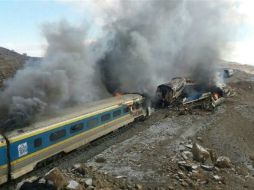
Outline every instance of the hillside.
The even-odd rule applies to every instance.
[[[8,78],[13,76],[18,69],[22,68],[22,67],[27,60],[38,60],[41,58],[31,57],[24,54],[20,54],[12,50],[7,49],[2,47],[0,47],[0,86],[2,86],[4,79]]]

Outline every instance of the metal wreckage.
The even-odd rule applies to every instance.
[[[223,70],[215,73],[214,79],[210,79],[214,82],[210,82],[207,84],[202,84],[198,83],[191,79],[182,77],[178,77],[172,78],[170,82],[162,84],[157,87],[156,94],[156,107],[160,107],[181,108],[186,109],[184,110],[195,108],[200,108],[211,111],[216,107],[225,101],[225,97],[230,96],[230,91],[227,87],[224,82],[218,82],[221,81],[225,81],[223,79],[231,77],[233,74],[233,69],[223,69]]]

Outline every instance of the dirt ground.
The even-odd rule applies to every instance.
[[[142,126],[144,129],[130,138],[120,143],[113,145],[95,157],[84,164],[95,173],[91,177],[99,182],[94,184],[97,189],[103,189],[107,188],[112,189],[174,189],[254,189],[254,145],[254,75],[240,71],[235,71],[234,76],[226,81],[234,93],[234,96],[227,98],[225,103],[217,108],[214,112],[207,112],[200,110],[194,110],[190,113],[180,116],[178,111],[170,110],[166,109],[158,111],[150,118],[144,122],[140,122],[134,125]],[[205,166],[212,166],[211,160],[204,163],[193,161],[192,157],[183,159],[183,153],[192,151],[187,147],[193,144],[195,141],[204,147],[212,150],[219,156],[228,156],[232,163],[231,168],[225,168],[201,169]],[[183,160],[196,166],[195,170],[190,171],[184,167],[179,165]]]
[[[107,148],[102,152],[89,160],[67,169],[61,171],[67,178],[75,180],[83,187],[78,189],[191,189],[231,189],[254,189],[254,82],[254,75],[252,71],[248,73],[242,71],[236,70],[234,75],[226,81],[233,95],[232,97],[228,97],[224,103],[211,112],[196,109],[181,115],[179,111],[170,109],[164,109],[154,112],[151,117],[144,121],[132,124],[137,130],[129,130],[125,132],[128,138],[124,137],[122,141],[117,141],[114,145]],[[195,142],[204,147],[209,153],[210,157],[202,161],[198,161],[193,159],[192,147]],[[218,164],[218,156],[228,157],[230,161],[228,167],[223,167]]]

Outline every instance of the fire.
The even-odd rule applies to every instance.
[[[213,98],[214,100],[218,100],[220,97],[219,93],[215,93],[217,92],[213,93]]]
[[[118,92],[114,93],[115,98],[116,97],[119,97],[123,95],[123,93],[119,92]]]

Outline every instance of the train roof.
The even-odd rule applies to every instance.
[[[171,81],[170,81],[167,83],[162,84],[157,87],[157,89],[158,91],[158,88],[165,87],[172,88],[170,89],[176,90],[177,90],[177,91],[182,89],[185,85],[186,83],[186,79],[182,77],[174,77],[176,78],[172,78]]]
[[[63,109],[56,112],[41,116],[37,121],[28,126],[10,131],[5,134],[9,137],[9,138],[34,131],[34,130],[49,126],[59,123],[87,114],[91,113],[114,106],[116,106],[124,104],[130,104],[135,100],[141,100],[142,96],[137,94],[127,94],[119,96],[113,97],[112,97],[88,103],[83,103],[73,107]],[[2,140],[2,138],[0,135],[0,140]]]

